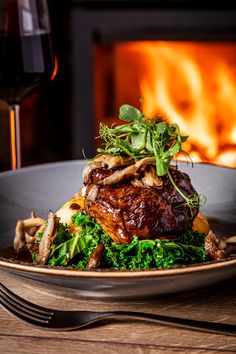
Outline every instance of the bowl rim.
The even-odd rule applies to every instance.
[[[217,270],[229,268],[236,265],[236,258],[228,258],[218,261],[212,261],[200,264],[186,265],[179,267],[164,269],[131,270],[113,270],[105,269],[87,270],[71,269],[59,267],[41,266],[30,264],[25,263],[25,264],[5,259],[0,259],[0,267],[2,267],[6,270],[13,270],[22,272],[30,274],[38,274],[43,275],[56,276],[86,278],[121,278],[125,279],[130,278],[140,278],[161,277],[181,275],[186,275],[192,273],[204,272]]]
[[[35,274],[52,276],[56,276],[86,278],[105,278],[109,279],[116,278],[125,279],[132,278],[142,278],[161,277],[181,275],[185,275],[193,273],[215,271],[232,267],[236,265],[236,258],[228,258],[218,261],[205,262],[200,264],[186,265],[178,267],[165,269],[130,270],[111,270],[107,269],[85,270],[71,269],[59,267],[41,266],[15,261],[17,260],[7,259],[0,256],[0,271],[2,269],[19,272],[27,274]],[[20,175],[31,171],[44,170],[44,169],[71,166],[75,166],[79,164],[83,165],[87,164],[85,159],[76,159],[74,160],[70,160],[55,162],[50,162],[21,168],[17,170],[13,170],[5,171],[0,173],[0,179],[16,175]],[[230,170],[236,172],[236,168],[201,162],[196,162],[193,166],[205,166],[208,168]],[[181,161],[177,161],[178,163],[187,165],[187,162]]]

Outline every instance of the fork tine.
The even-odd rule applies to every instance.
[[[29,315],[29,314],[8,304],[5,300],[0,297],[0,305],[11,314],[15,316],[16,318],[21,320],[29,324],[42,327],[49,327],[49,320],[44,319],[36,318],[33,316]]]
[[[22,306],[29,311],[33,312],[35,314],[46,316],[52,316],[53,314],[53,312],[52,311],[48,311],[47,309],[35,304],[33,304],[17,295],[12,292],[1,283],[0,284],[0,294],[5,298],[7,297],[9,302],[14,302],[15,305],[19,307],[19,305]]]
[[[23,313],[26,315],[33,316],[31,317],[36,318],[40,320],[47,320],[51,319],[52,315],[47,315],[39,313],[38,312],[28,308],[11,298],[0,290],[0,302],[6,305],[12,309],[21,313]]]

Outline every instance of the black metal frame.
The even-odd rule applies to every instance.
[[[114,9],[84,8],[79,6],[73,8],[71,15],[72,53],[71,72],[73,76],[71,81],[73,86],[72,91],[72,154],[73,158],[78,158],[83,157],[83,149],[87,157],[93,156],[95,152],[94,135],[95,103],[93,79],[94,75],[93,54],[93,49],[94,43],[114,43],[118,41],[149,40],[159,40],[212,41],[229,41],[236,42],[236,10],[232,9],[223,10],[221,9],[189,9],[154,8],[145,9],[125,8]]]

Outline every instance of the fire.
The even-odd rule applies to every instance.
[[[117,108],[125,101],[137,106],[138,98],[143,97],[143,112],[150,117],[161,114],[169,121],[178,123],[182,132],[190,136],[185,148],[194,161],[203,161],[236,168],[236,44],[181,42],[170,42],[154,41],[148,42],[119,43],[115,49],[115,81],[117,95],[116,100]]]
[[[58,69],[58,59],[56,55],[54,57],[54,67],[53,72],[51,76],[50,80],[53,81],[57,75],[59,67]]]

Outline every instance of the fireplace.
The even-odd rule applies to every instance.
[[[139,97],[143,98],[143,112],[150,117],[161,115],[170,122],[174,121],[179,124],[184,133],[188,133],[190,143],[185,147],[195,161],[201,161],[228,166],[236,167],[236,83],[236,9],[221,7],[216,3],[206,2],[165,1],[118,2],[74,1],[75,6],[71,12],[71,37],[73,45],[71,72],[73,76],[72,85],[72,108],[71,112],[72,134],[72,158],[93,156],[100,142],[93,137],[98,135],[100,121],[107,124],[117,123],[118,107],[125,102],[139,107]]]

